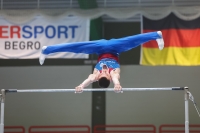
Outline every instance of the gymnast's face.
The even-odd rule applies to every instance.
[[[109,72],[109,68],[105,65],[102,66],[102,71],[99,75],[98,79],[103,78],[101,77],[105,77],[109,80],[111,80],[111,77]]]

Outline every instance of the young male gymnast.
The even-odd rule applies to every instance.
[[[161,51],[164,47],[164,42],[161,30],[156,32],[143,33],[141,34],[135,35],[121,38],[117,39],[113,39],[107,40],[103,39],[99,40],[82,42],[77,42],[60,44],[47,46],[43,46],[39,60],[39,61],[41,65],[43,64],[45,59],[48,54],[59,52],[71,52],[78,53],[93,54],[97,54],[98,56],[98,61],[93,71],[94,72],[87,77],[81,84],[76,87],[75,88],[75,93],[79,93],[83,92],[83,89],[92,83],[98,81],[99,86],[102,88],[108,88],[108,85],[109,87],[111,81],[113,82],[114,86],[114,91],[117,93],[122,92],[122,88],[119,80],[120,78],[120,72],[119,57],[120,53],[124,52],[143,44],[147,42],[152,40],[156,40],[158,44],[158,47]]]

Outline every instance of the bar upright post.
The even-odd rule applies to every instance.
[[[0,97],[1,99],[1,110],[0,123],[0,133],[4,133],[4,110],[5,96],[5,90],[3,89],[2,88]]]
[[[189,99],[188,89],[189,91],[188,87],[184,87],[185,91],[185,133],[189,133],[189,101],[188,103]]]

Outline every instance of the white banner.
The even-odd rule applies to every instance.
[[[15,22],[11,22],[2,17],[0,19],[0,58],[7,59],[24,59],[39,58],[42,46],[47,45],[51,45],[65,43],[76,42],[89,41],[89,26],[90,21],[88,18],[82,17],[73,16],[63,17],[48,18],[43,16],[36,16],[28,22],[21,24],[16,24]],[[61,53],[55,53],[47,57],[49,58],[88,58],[88,54],[78,54],[66,52]]]

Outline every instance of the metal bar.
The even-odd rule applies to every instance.
[[[6,89],[6,91],[5,89],[6,93],[17,92],[75,92],[75,89],[26,89],[22,90],[12,89]],[[184,90],[185,87],[171,87],[169,88],[122,88],[122,91],[156,91],[171,90]],[[94,88],[92,89],[83,89],[83,92],[100,91],[114,91],[114,89],[112,88]]]
[[[4,133],[4,110],[5,96],[5,91],[3,88],[1,91],[1,112],[0,116],[1,114],[0,118],[1,116],[0,121],[0,133]]]
[[[40,0],[38,0],[37,3],[37,8],[40,9]]]
[[[188,88],[185,88],[185,133],[189,133],[189,101],[188,103],[189,97]]]
[[[138,0],[139,8],[141,5],[141,0]]]
[[[104,8],[108,7],[107,6],[107,0],[104,0]]]
[[[3,10],[3,0],[1,0],[1,10]]]
[[[76,90],[74,89],[31,89],[27,90],[27,89],[22,90],[12,89],[1,89],[1,110],[0,133],[4,133],[4,109],[5,95],[6,93],[19,92],[73,92]],[[154,91],[171,90],[185,90],[185,133],[189,133],[189,115],[188,102],[189,96],[188,91],[188,87],[164,87],[162,88],[123,88],[122,91]],[[98,89],[100,88],[95,88],[91,89],[84,89],[84,91],[114,91],[114,89],[112,88]]]
[[[70,0],[70,8],[72,8],[72,6],[73,0]]]
[[[176,5],[175,4],[175,0],[172,0],[172,6]]]

